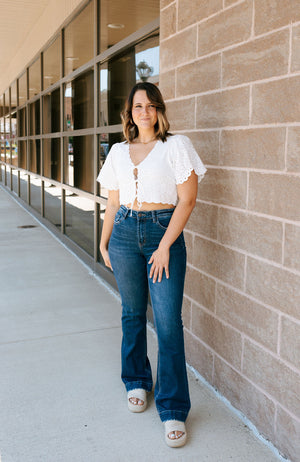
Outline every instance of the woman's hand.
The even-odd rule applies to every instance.
[[[157,279],[159,283],[160,282],[161,282],[163,274],[164,269],[165,270],[166,278],[169,279],[169,248],[165,247],[163,248],[157,247],[159,248],[155,251],[154,251],[148,263],[148,264],[152,264],[150,271],[150,278],[154,277],[153,278],[153,283],[155,283]]]
[[[111,269],[113,271],[110,260],[109,255],[108,249],[105,247],[100,246],[100,251],[104,261],[105,265]]]

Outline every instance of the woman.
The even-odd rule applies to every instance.
[[[165,112],[165,106],[159,89],[151,83],[137,83],[131,91],[122,114],[123,130],[126,141],[113,145],[97,180],[110,191],[103,225],[100,248],[105,264],[114,271],[122,301],[122,379],[126,387],[129,411],[142,413],[147,407],[147,392],[151,391],[153,386],[151,368],[147,353],[146,330],[146,313],[149,289],[158,341],[158,361],[155,391],[155,402],[160,417],[165,426],[165,440],[170,447],[184,446],[186,439],[185,421],[190,408],[190,402],[184,352],[183,330],[181,314],[186,263],[186,250],[182,231],[195,205],[197,194],[197,183],[203,176],[206,170],[188,138],[181,135],[171,135],[168,131],[169,125]]]

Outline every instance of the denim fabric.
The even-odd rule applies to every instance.
[[[116,214],[112,233],[109,244],[109,255],[122,300],[122,379],[128,391],[137,388],[143,388],[150,392],[153,385],[151,368],[147,353],[146,326],[146,314],[149,289],[153,309],[154,319],[158,340],[158,358],[157,375],[154,396],[157,409],[162,421],[173,420],[185,421],[190,408],[190,403],[184,349],[183,328],[181,314],[186,263],[186,252],[183,232],[170,248],[169,279],[163,274],[162,281],[153,283],[149,276],[151,266],[148,262],[152,254],[157,248],[167,228],[174,209],[147,211],[132,211],[122,205]]]

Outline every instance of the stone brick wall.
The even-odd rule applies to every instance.
[[[300,0],[174,0],[161,0],[161,62],[160,87],[166,99],[172,131],[187,134],[192,140],[209,172],[200,184],[197,204],[185,231],[188,250],[188,264],[184,303],[184,318],[188,361],[237,408],[241,410],[282,453],[294,461],[299,460],[300,448]]]

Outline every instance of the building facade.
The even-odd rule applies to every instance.
[[[23,57],[13,63],[0,89],[1,181],[87,262],[114,286],[114,276],[103,266],[99,252],[99,241],[107,193],[95,180],[112,143],[121,140],[120,112],[129,88],[138,81],[145,79],[159,85],[166,100],[172,132],[188,134],[209,171],[199,186],[197,204],[185,231],[188,254],[188,263],[183,312],[188,362],[255,425],[260,433],[277,447],[281,453],[294,461],[300,460],[300,96],[300,0],[213,0],[208,2],[187,0],[136,1],[102,0],[59,2],[52,0],[24,45]]]

